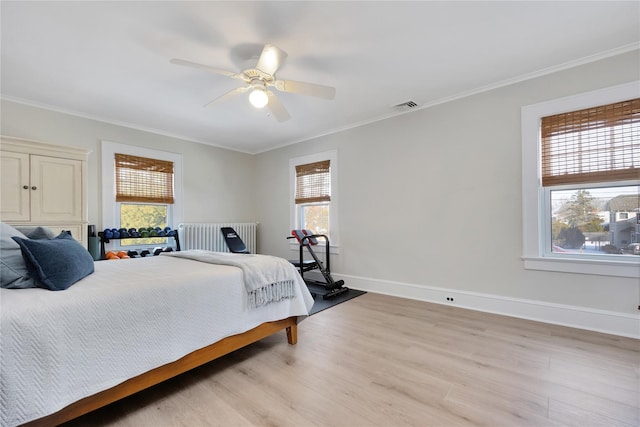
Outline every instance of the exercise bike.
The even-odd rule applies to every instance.
[[[330,243],[328,237],[323,234],[315,234],[308,230],[292,230],[292,235],[286,238],[291,239],[295,238],[299,244],[299,260],[295,260],[289,261],[299,269],[300,274],[310,291],[314,295],[322,295],[323,299],[327,299],[335,297],[349,291],[349,288],[344,287],[344,280],[339,280],[335,281],[332,277],[330,271]],[[325,255],[326,268],[312,248],[319,243],[318,238],[325,240]],[[305,278],[303,273],[318,269],[324,278],[324,282]],[[305,247],[313,259],[304,259],[303,252]]]

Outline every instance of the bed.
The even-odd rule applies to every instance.
[[[177,256],[162,255],[146,258],[94,262],[94,271],[61,292],[39,288],[0,289],[0,425],[57,425],[139,391],[284,329],[290,345],[297,342],[297,322],[307,314],[314,301],[293,266],[294,278],[291,295],[251,304],[245,281],[246,271],[237,266],[216,264]]]

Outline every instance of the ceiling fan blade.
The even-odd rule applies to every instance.
[[[273,85],[277,90],[285,92],[294,93],[312,96],[330,100],[335,99],[336,90],[335,88],[311,83],[287,80],[276,80]]]
[[[201,69],[218,74],[224,75],[229,77],[238,79],[243,80],[243,76],[240,74],[221,69],[216,68],[201,64],[181,59],[174,58],[170,60],[171,63],[184,66]]]
[[[229,91],[217,98],[216,98],[203,106],[206,107],[212,106],[223,102],[236,96],[246,92],[251,88],[247,86],[236,88]]]
[[[266,44],[263,49],[255,69],[257,69],[272,76],[273,76],[287,56],[287,53],[275,46],[270,44]]]
[[[283,122],[287,120],[291,117],[287,111],[284,106],[273,92],[266,90],[268,97],[268,102],[267,107],[279,122]]]

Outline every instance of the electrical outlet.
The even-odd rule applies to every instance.
[[[446,300],[450,302],[454,302],[454,298],[452,297],[446,297]]]

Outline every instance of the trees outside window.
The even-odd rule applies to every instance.
[[[602,254],[625,254],[623,247],[638,240],[640,236],[636,231],[637,225],[635,219],[637,214],[640,210],[640,186],[619,186],[615,187],[588,188],[561,190],[551,190],[550,194],[552,210],[551,238],[552,252],[561,253],[566,251],[580,249],[581,253]]]

